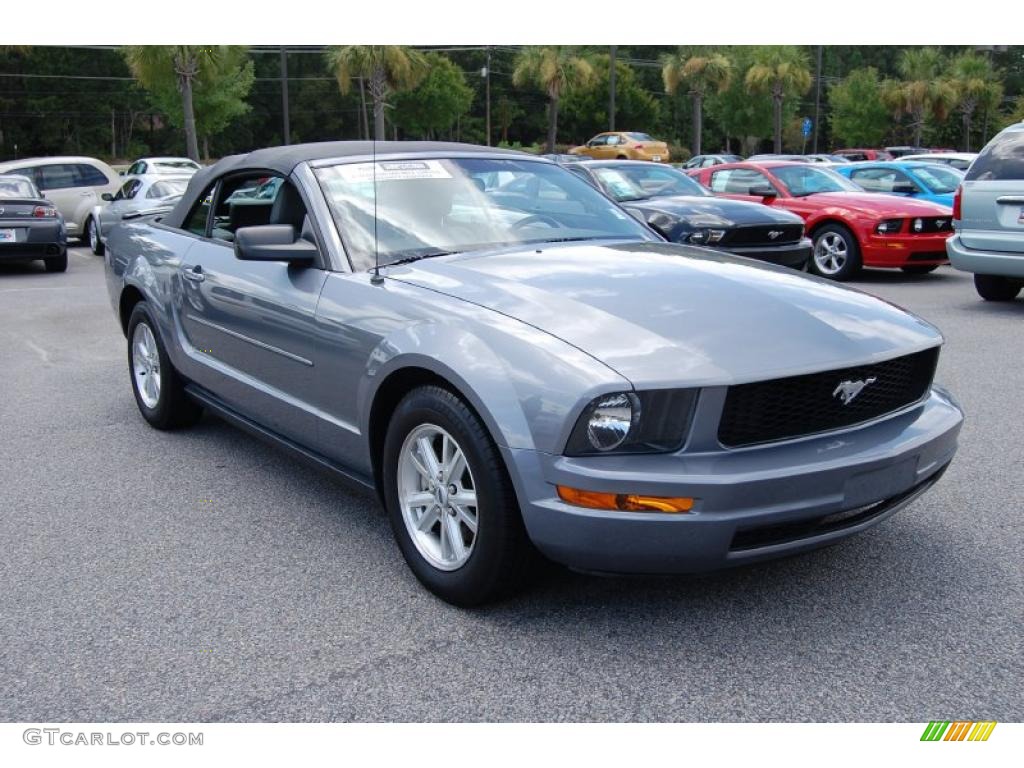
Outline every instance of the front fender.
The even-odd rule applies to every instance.
[[[603,364],[558,339],[498,313],[476,308],[476,314],[485,313],[474,323],[452,322],[452,318],[423,322],[397,329],[381,340],[371,354],[359,385],[360,431],[368,435],[372,405],[383,382],[404,368],[423,368],[452,383],[479,414],[498,446],[560,453],[571,428],[584,406],[601,393],[632,388],[628,381]]]

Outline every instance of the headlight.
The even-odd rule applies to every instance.
[[[651,390],[638,393],[624,392],[602,395],[590,402],[577,421],[566,447],[566,454],[575,456],[611,453],[647,453],[672,451],[680,447],[686,438],[696,398],[696,390]]]
[[[888,219],[880,222],[875,228],[875,232],[878,234],[895,234],[901,229],[903,221],[902,219]]]
[[[697,244],[716,243],[722,240],[725,234],[725,230],[713,229],[701,229],[690,234],[688,241]]]

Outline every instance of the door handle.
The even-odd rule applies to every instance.
[[[201,266],[202,265],[197,265],[191,269],[184,270],[183,275],[187,280],[198,283],[205,280],[205,275]]]
[[[1024,196],[1002,196],[996,199],[997,204],[1009,204],[1024,205]]]

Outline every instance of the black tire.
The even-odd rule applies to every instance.
[[[85,241],[95,255],[102,256],[105,254],[105,246],[99,237],[98,226],[94,218],[91,216],[87,218],[85,226],[86,232]]]
[[[427,385],[411,391],[394,410],[384,443],[382,482],[385,502],[392,529],[405,560],[419,581],[441,599],[459,606],[468,607],[507,596],[521,586],[538,556],[528,538],[512,485],[499,452],[479,418],[460,397],[439,386]],[[422,425],[434,425],[446,431],[461,447],[473,478],[477,500],[477,529],[468,560],[455,570],[443,570],[430,563],[419,550],[407,527],[399,497],[399,467],[403,445],[410,434]]]
[[[168,430],[191,426],[197,422],[202,414],[202,407],[187,397],[182,379],[172,366],[158,328],[146,301],[140,301],[133,308],[127,328],[128,346],[128,370],[134,396],[140,412],[150,425],[157,429]],[[135,345],[133,341],[137,327],[143,324],[147,326],[153,337],[158,355],[160,384],[158,397],[152,406],[147,404],[140,393],[135,372]]]
[[[616,159],[619,160],[625,160],[629,159],[628,156],[619,154]]]
[[[987,301],[1012,301],[1018,296],[1022,286],[1022,281],[1000,276],[974,274],[974,281],[976,290],[980,297]]]
[[[851,231],[846,227],[837,223],[827,223],[814,230],[811,236],[814,245],[809,263],[809,270],[812,274],[838,281],[844,281],[853,278],[862,268],[862,260],[858,241]],[[824,247],[831,237],[840,239],[845,247],[846,256],[841,266],[834,270],[826,268],[819,262],[819,247]]]
[[[68,255],[65,249],[60,255],[52,257],[48,257],[44,259],[44,264],[46,272],[58,273],[66,271],[68,266]]]
[[[901,270],[905,273],[911,275],[921,275],[930,273],[938,269],[939,265],[909,265],[901,267]]]

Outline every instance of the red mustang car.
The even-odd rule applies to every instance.
[[[716,194],[735,199],[758,201],[794,212],[804,218],[806,231],[815,246],[808,267],[816,274],[836,280],[850,279],[862,266],[899,268],[909,273],[927,273],[948,262],[944,242],[952,233],[952,214],[949,208],[928,202],[864,191],[849,180],[826,168],[803,163],[765,161],[758,163],[732,163],[694,170],[689,173]]]

